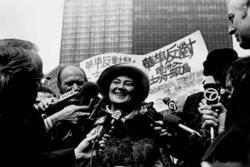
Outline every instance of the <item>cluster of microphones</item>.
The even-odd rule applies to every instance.
[[[202,136],[199,132],[185,125],[181,118],[174,114],[178,109],[176,103],[167,96],[163,101],[173,113],[169,114],[163,116],[159,113],[153,108],[153,102],[146,103],[139,109],[133,111],[127,115],[123,116],[121,111],[117,110],[112,113],[106,112],[106,114],[102,121],[102,128],[99,135],[99,140],[104,133],[110,133],[111,127],[114,127],[117,122],[125,123],[130,120],[139,115],[143,115],[146,118],[153,123],[156,121],[161,120],[163,121],[163,126],[179,128],[191,134],[194,134],[198,136]],[[86,82],[83,87],[81,93],[82,97],[81,101],[81,105],[89,105],[91,112],[87,119],[91,123],[94,125],[98,124],[101,121],[97,119],[100,110],[103,106],[104,100],[100,95],[99,87],[95,83],[91,82]],[[72,90],[60,96],[56,104],[53,105],[60,105],[69,99],[80,93],[78,92]]]

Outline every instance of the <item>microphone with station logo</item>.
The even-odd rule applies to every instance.
[[[205,98],[208,105],[211,105],[219,103],[220,98],[220,94],[218,88],[219,90],[219,86],[218,83],[217,85],[213,76],[208,76],[205,78],[204,87],[204,98]],[[210,128],[210,139],[212,143],[214,139],[214,133],[215,135],[214,128],[212,125]]]
[[[172,100],[168,97],[164,97],[166,98],[163,98],[163,102],[165,103],[172,112],[176,112],[178,109],[178,108],[174,100]]]

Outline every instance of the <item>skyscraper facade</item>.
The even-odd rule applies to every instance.
[[[228,47],[232,47],[232,41],[231,37],[227,33],[226,5],[225,1],[221,0],[133,0],[133,45],[132,52],[135,54],[145,54],[151,51],[159,48],[176,41],[196,31],[196,30],[200,30],[209,51],[217,48]]]
[[[132,0],[65,0],[64,11],[63,26],[61,46],[60,61],[60,65],[69,64],[78,64],[83,60],[95,55],[109,52],[130,53],[132,52],[132,29],[133,9]]]
[[[232,47],[232,42],[231,38],[227,33],[226,4],[223,0],[65,0],[61,47],[60,60],[60,65],[71,64],[76,64],[94,55],[110,52],[114,52],[136,54],[145,54],[176,41],[200,29],[202,35],[209,50],[225,47]]]

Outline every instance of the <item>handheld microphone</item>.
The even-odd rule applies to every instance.
[[[175,101],[171,100],[170,99],[169,97],[165,97],[164,99],[163,97],[163,101],[167,106],[168,104],[169,109],[173,112],[175,112],[179,109],[178,108],[176,104]]]
[[[176,126],[187,132],[191,134],[196,134],[200,137],[202,137],[200,133],[199,132],[192,129],[181,123],[182,122],[181,118],[178,117],[178,116],[171,114],[166,114],[168,115],[164,116],[163,121],[165,125]]]
[[[206,100],[208,105],[215,104],[217,104],[218,103],[220,99],[220,95],[218,89],[219,88],[218,83],[217,85],[213,77],[214,76],[207,76],[204,83],[204,97]]]
[[[79,100],[77,105],[88,105],[90,104],[90,100],[98,95],[99,91],[99,87],[95,83],[91,82],[85,82],[80,92],[73,89],[71,91],[67,92],[59,97],[59,99],[56,104],[64,102],[67,100],[71,100],[69,99],[76,97],[78,98],[78,96],[80,100]]]
[[[64,102],[65,102],[69,99],[77,95],[78,93],[78,91],[76,91],[73,89],[59,96],[56,100],[53,98],[51,98],[50,103],[49,103],[47,108],[43,109],[45,108],[37,107],[40,105],[35,105],[36,109],[43,114],[46,114],[48,116],[53,114],[58,111],[63,107],[61,106],[65,106]]]
[[[100,93],[98,85],[92,82],[86,82],[83,86],[82,90],[81,90],[80,94],[82,97],[80,104],[83,105],[89,105],[91,101],[92,98],[94,98],[98,97],[99,91]]]
[[[57,102],[56,101],[55,105],[65,101],[66,100],[67,100],[78,94],[78,92],[73,89],[69,91],[64,94],[60,95]]]
[[[140,115],[144,115],[149,122],[151,123],[155,123],[155,121],[160,120],[162,120],[162,115],[156,111],[153,107],[154,102],[153,104],[153,102],[148,102],[150,103],[145,103],[145,104],[141,106],[140,110],[138,112]]]
[[[80,100],[74,101],[76,103],[77,101],[77,105],[89,105],[91,99],[97,97],[99,92],[99,88],[95,83],[91,82],[86,82],[83,86],[80,92],[74,89],[71,90],[59,96],[59,97],[57,100],[50,104],[48,108],[43,111],[40,111],[49,115],[50,115],[60,110],[64,107],[68,105],[73,103],[73,101],[69,101],[73,98],[77,98]]]
[[[89,104],[91,99],[97,96],[99,92],[99,88],[95,83],[91,82],[88,82],[84,83],[84,84],[80,93],[74,89],[71,90],[61,95],[60,94],[58,101],[53,105],[56,105],[60,103],[64,102],[69,99],[77,95],[81,95],[82,96],[81,101],[81,103],[79,103],[83,105],[87,105]]]
[[[205,89],[204,93],[204,97],[206,100],[208,105],[218,104],[216,103],[218,103],[220,99],[220,95],[218,89],[218,83],[217,85],[213,77],[214,76],[207,76],[204,83],[204,89]],[[215,135],[214,128],[212,125],[210,128],[210,139],[212,143],[214,139],[216,137],[214,137]]]

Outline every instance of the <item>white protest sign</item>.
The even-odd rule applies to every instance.
[[[202,71],[203,69],[203,62],[206,58],[208,51],[204,41],[199,30],[188,36],[153,52],[146,54],[142,61],[143,66],[149,71],[150,83],[151,87],[150,94],[147,99],[147,101],[153,101],[155,107],[157,111],[165,110],[166,106],[163,102],[163,98],[168,97],[173,100],[176,101],[178,106],[181,108],[187,95],[201,90],[201,82],[203,79]]]
[[[154,102],[154,106],[157,111],[162,111],[168,109],[167,105],[163,103],[163,98],[168,97],[172,100],[176,101],[179,108],[181,108],[187,95],[194,93],[202,89],[202,85],[201,83],[203,79],[202,71],[203,69],[203,63],[206,58],[208,51],[200,31],[196,31],[186,37],[166,46],[155,51],[149,53],[145,55],[137,55],[117,53],[108,53],[95,56],[85,60],[80,63],[80,67],[85,71],[89,81],[95,82],[98,78],[103,70],[112,65],[122,63],[130,62],[137,63],[144,66],[148,71],[149,76],[150,80],[150,93],[146,101],[150,101]]]
[[[85,72],[89,81],[95,82],[98,78],[103,70],[110,66],[117,64],[123,63],[127,63],[131,62],[135,63],[141,60],[141,55],[136,55],[117,53],[107,53],[105,54],[97,55],[85,60],[80,63],[80,66]]]

